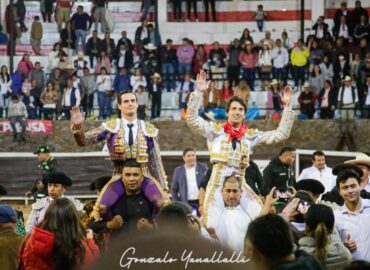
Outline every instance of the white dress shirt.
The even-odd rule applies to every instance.
[[[299,176],[297,182],[303,179],[315,179],[319,181],[323,184],[325,188],[325,192],[328,192],[332,190],[332,189],[336,184],[336,178],[332,173],[332,168],[328,167],[325,165],[324,169],[320,171],[319,169],[314,166],[312,166],[303,170],[301,174]]]
[[[348,236],[356,242],[357,250],[356,252],[352,253],[352,260],[364,260],[370,262],[370,200],[362,199],[360,198],[361,207],[359,211],[355,213],[352,212],[344,205],[342,210],[335,210],[335,225],[338,232],[342,241],[347,240]]]
[[[277,48],[279,47],[275,47],[272,51],[271,57],[273,61],[273,66],[276,68],[282,68],[286,65],[288,64],[289,59],[289,55],[287,49],[283,47]],[[280,54],[279,52],[280,50]]]
[[[63,96],[62,105],[68,107],[72,106],[71,105],[71,102],[72,88],[69,88],[64,94]],[[78,88],[76,88],[75,93],[76,102],[75,106],[79,106],[81,101],[81,99],[80,92]]]
[[[370,193],[370,175],[368,178],[368,183],[364,188],[366,191]]]
[[[344,91],[342,104],[343,103],[345,105],[352,104],[358,102],[358,96],[356,88],[355,91],[355,100],[353,100],[352,93],[352,86],[343,86],[345,87],[341,87],[338,94],[338,101],[341,101],[342,93],[342,91]]]
[[[138,125],[138,121],[137,119],[132,122],[127,121],[127,120],[122,118],[122,123],[124,130],[124,138],[127,143],[129,142],[129,129],[128,124],[133,124],[132,130],[133,134],[133,142],[135,142],[137,141]]]
[[[187,198],[189,200],[198,200],[199,196],[199,191],[196,178],[196,166],[194,166],[190,168],[186,168],[186,165],[185,167],[187,183],[187,187],[188,191]]]
[[[368,85],[368,91],[365,102],[365,105],[368,105],[369,107],[370,103],[370,85]]]

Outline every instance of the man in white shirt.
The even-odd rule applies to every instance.
[[[347,119],[353,119],[354,117],[354,110],[357,102],[359,101],[356,87],[352,85],[352,80],[351,76],[346,75],[344,80],[344,84],[340,89],[338,95],[338,106],[341,110],[341,118],[346,120]]]
[[[360,193],[362,189],[360,185],[362,173],[361,170],[345,169],[338,173],[337,181],[337,185],[340,195],[344,200],[344,204],[343,208],[334,212],[335,216],[335,225],[340,237],[344,244],[351,252],[353,260],[361,260],[370,261],[370,201],[360,197]]]
[[[271,57],[273,61],[273,72],[274,78],[280,81],[281,85],[286,85],[287,75],[287,70],[286,70],[289,60],[289,54],[286,48],[282,47],[281,44],[281,40],[277,38],[276,42],[275,47],[272,51],[272,53]]]
[[[80,106],[81,100],[80,90],[77,88],[73,86],[73,82],[72,78],[68,78],[67,85],[67,86],[64,90],[62,102],[63,110],[63,114],[65,115],[66,119],[70,119],[70,112],[72,107],[75,106]]]
[[[353,160],[349,160],[343,163],[349,164],[353,164],[357,166],[362,170],[363,174],[363,175],[361,178],[361,182],[360,184],[361,188],[365,190],[370,193],[370,157],[367,155],[363,153],[358,153],[360,154],[357,154],[355,159]]]
[[[176,166],[173,177],[171,190],[172,196],[172,201],[181,201],[190,205],[198,214],[199,204],[199,188],[202,180],[204,176],[207,171],[207,166],[197,162],[195,150],[191,148],[186,148],[183,152],[182,156],[185,164],[177,167]]]
[[[318,180],[323,184],[325,188],[325,192],[330,192],[335,185],[336,181],[335,177],[332,173],[332,169],[326,165],[325,158],[325,154],[321,151],[317,151],[313,153],[312,157],[312,161],[313,165],[310,167],[303,170],[299,176],[297,182],[303,179],[314,179]]]

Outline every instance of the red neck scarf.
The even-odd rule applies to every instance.
[[[247,130],[246,124],[245,126],[243,123],[239,129],[240,130],[235,130],[232,126],[228,120],[224,125],[224,129],[225,133],[229,134],[229,143],[235,138],[239,140],[243,137]]]

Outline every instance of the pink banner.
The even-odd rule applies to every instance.
[[[27,126],[26,128],[27,134],[39,134],[43,135],[52,134],[53,128],[53,121],[47,120],[27,120]],[[12,127],[11,129],[10,121],[6,120],[1,120],[0,123],[0,134],[10,135],[13,134]],[[19,123],[16,123],[16,128],[19,133],[21,130]]]

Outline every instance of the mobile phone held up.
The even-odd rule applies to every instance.
[[[302,200],[298,203],[296,211],[301,214],[306,214],[308,210],[311,205],[310,203]]]
[[[278,188],[280,189],[275,189],[273,196],[273,197],[278,199],[278,202],[287,203],[289,200],[293,195],[293,190],[289,188]]]

